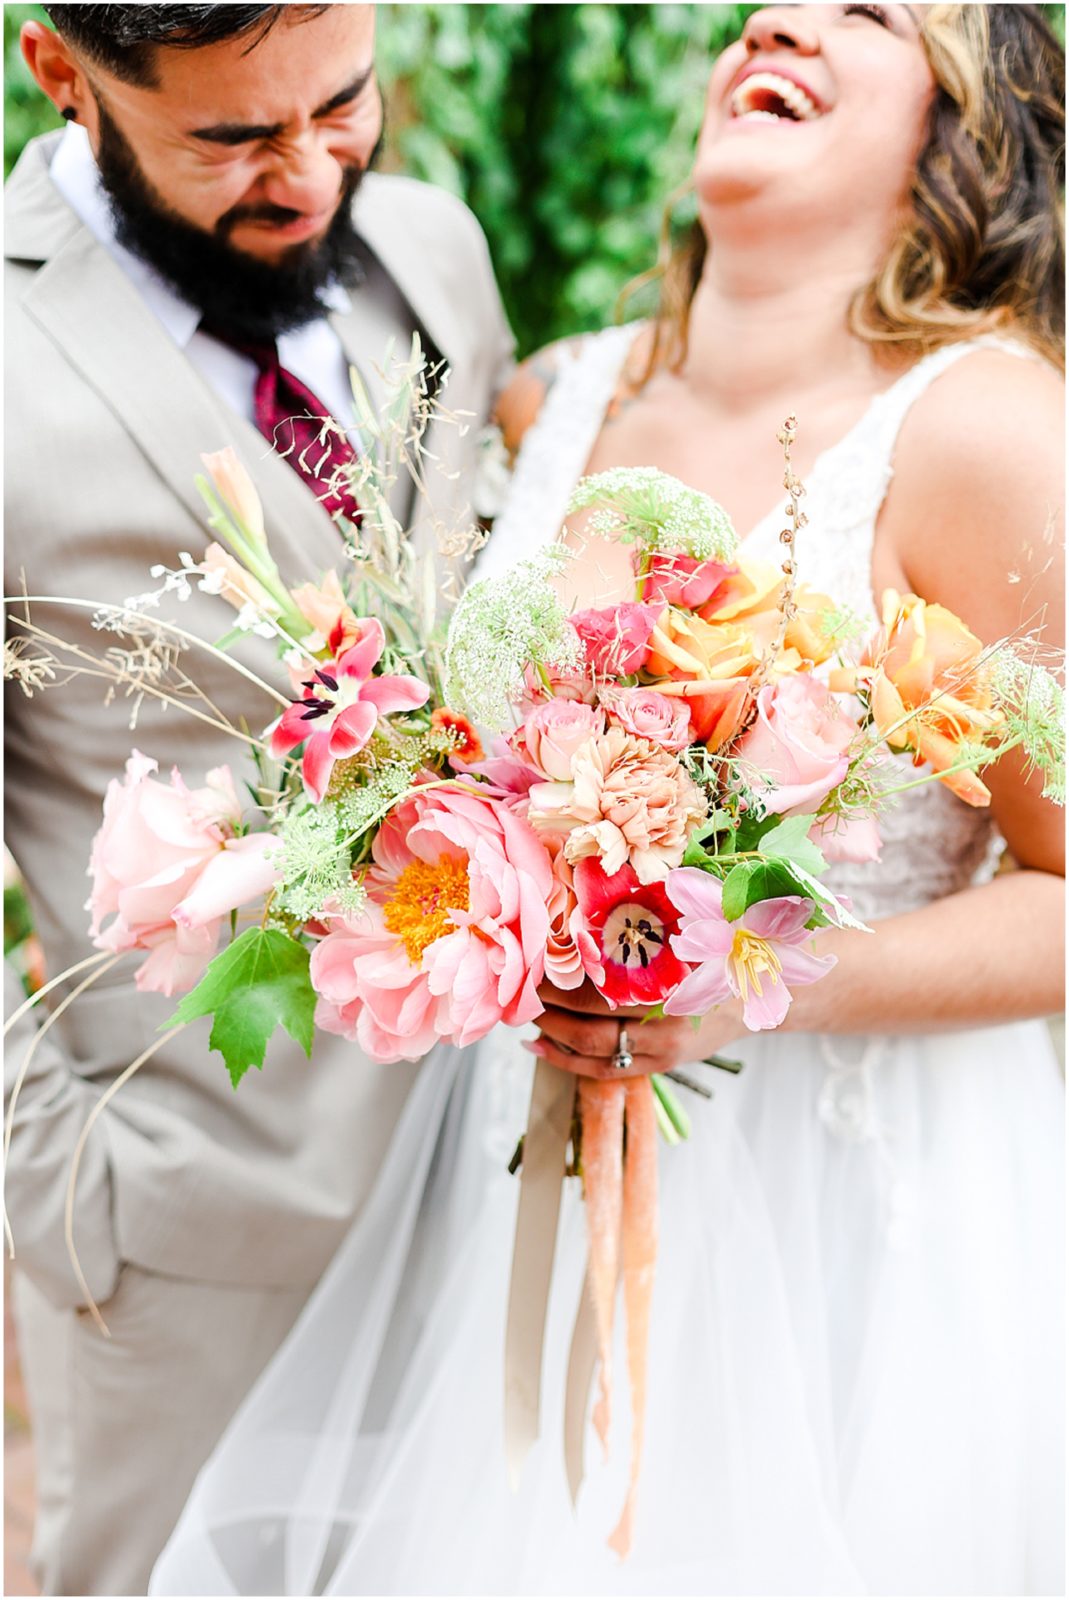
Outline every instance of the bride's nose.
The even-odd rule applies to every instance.
[[[804,55],[815,54],[819,47],[816,29],[812,21],[807,19],[807,6],[769,6],[756,12],[747,19],[742,36],[745,47],[750,55],[787,49]]]

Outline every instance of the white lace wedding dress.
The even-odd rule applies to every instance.
[[[573,1184],[565,1197],[546,1344],[542,1435],[513,1494],[506,1478],[502,1416],[504,1326],[517,1186],[505,1167],[525,1120],[532,1061],[503,1030],[466,1055],[438,1049],[423,1066],[376,1191],[282,1350],[257,1384],[204,1471],[153,1577],[154,1594],[1053,1594],[1062,1593],[1062,1082],[1043,1023],[916,1037],[749,1036],[736,1048],[747,1067],[737,1079],[718,1073],[713,1102],[688,1101],[693,1137],[661,1155],[661,1238],[652,1317],[648,1426],[633,1554],[623,1565],[604,1545],[622,1504],[630,1433],[625,1394],[618,1393],[611,1462],[604,1467],[592,1437],[577,1515],[568,1501],[561,1442],[564,1369],[585,1260],[584,1215]],[[871,616],[870,549],[900,423],[913,399],[968,347],[932,355],[890,388],[809,474],[804,579]],[[583,342],[527,437],[507,506],[485,555],[485,571],[510,562],[556,535],[570,490],[585,464],[632,335],[617,328]],[[835,879],[869,920],[915,908],[992,873],[997,853],[989,819],[934,784],[908,793],[886,820],[880,866],[838,870]],[[749,550],[775,555],[779,506],[748,537]]]

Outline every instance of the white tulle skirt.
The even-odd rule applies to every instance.
[[[683,1146],[661,1149],[661,1236],[651,1332],[648,1430],[632,1556],[622,1564],[605,1546],[625,1496],[630,1420],[621,1381],[607,1466],[591,1433],[578,1512],[568,1498],[561,1441],[565,1362],[585,1265],[584,1210],[572,1183],[564,1200],[546,1344],[542,1436],[512,1493],[503,1451],[503,1346],[517,1187],[506,1165],[525,1120],[532,1061],[503,1030],[466,1056],[440,1048],[424,1064],[375,1192],[284,1347],[257,1384],[202,1474],[152,1580],[152,1594],[1057,1594],[1063,1592],[1062,1082],[1044,1026],[1030,1023],[936,1037],[870,1040],[763,1036],[746,1041],[742,1076],[715,1075],[713,1102],[686,1097],[694,1132]]]

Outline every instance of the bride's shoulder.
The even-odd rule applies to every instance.
[[[1060,374],[1047,362],[1021,347],[991,344],[969,348],[920,393],[904,419],[895,452],[894,475],[885,508],[886,529],[917,592],[963,606],[976,627],[1009,630],[1008,620],[1026,590],[1034,603],[1055,588],[1064,509],[1064,384]]]
[[[557,340],[536,351],[519,365],[496,403],[495,418],[510,456],[514,459],[528,431],[537,419],[549,395],[567,370],[586,357],[594,357],[602,350],[614,361],[619,351],[621,370],[629,353],[642,343],[644,329],[635,323],[623,327],[614,325],[593,333],[582,333]]]

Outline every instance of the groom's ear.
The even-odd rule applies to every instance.
[[[30,20],[24,23],[20,32],[20,48],[28,68],[38,86],[64,119],[86,122],[86,114],[91,108],[92,102],[87,79],[81,66],[64,39],[57,33],[39,21]]]

